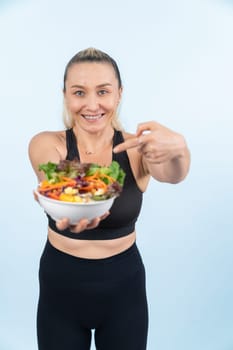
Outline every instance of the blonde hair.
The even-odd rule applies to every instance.
[[[79,63],[90,62],[106,63],[110,64],[113,68],[117,79],[119,88],[122,88],[122,82],[120,74],[119,69],[115,60],[106,53],[100,50],[90,47],[79,52],[73,56],[66,66],[64,74],[63,85],[63,90],[65,93],[66,89],[65,83],[66,85],[67,76],[69,68],[75,64]],[[69,113],[67,109],[64,100],[63,113],[63,121],[66,128],[71,128],[74,126],[74,122]],[[112,117],[112,125],[115,129],[119,130],[123,129],[119,120],[118,112]]]

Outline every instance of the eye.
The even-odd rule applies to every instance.
[[[80,90],[78,90],[74,92],[75,95],[80,96],[84,96],[84,91]]]
[[[98,93],[100,95],[104,95],[108,93],[108,91],[103,89],[101,90],[99,90]]]

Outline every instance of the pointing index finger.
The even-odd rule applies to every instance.
[[[113,152],[115,153],[119,153],[127,150],[128,149],[136,147],[138,147],[138,146],[140,142],[139,143],[139,138],[134,136],[134,137],[128,139],[114,147]]]

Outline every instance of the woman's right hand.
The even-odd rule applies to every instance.
[[[97,217],[91,220],[91,221],[85,218],[81,219],[78,223],[74,225],[70,225],[69,223],[69,219],[68,218],[64,218],[60,220],[56,221],[56,225],[59,230],[64,230],[68,228],[69,228],[70,231],[74,233],[79,233],[87,229],[93,229],[97,227],[99,225],[100,221],[104,220],[110,213],[109,211],[99,217]],[[38,197],[35,191],[33,192],[34,198],[38,203]]]
[[[70,225],[69,223],[69,219],[67,218],[62,219],[57,221],[56,224],[57,228],[60,230],[64,230],[68,228],[69,228],[70,231],[74,233],[79,233],[87,229],[93,229],[97,227],[102,220],[103,220],[111,213],[107,212],[105,214],[99,217],[97,217],[91,220],[91,221],[85,218],[81,219],[78,223],[74,225]]]

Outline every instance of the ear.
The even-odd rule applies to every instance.
[[[119,99],[118,103],[120,103],[122,96],[123,91],[123,87],[120,87],[119,90]]]

